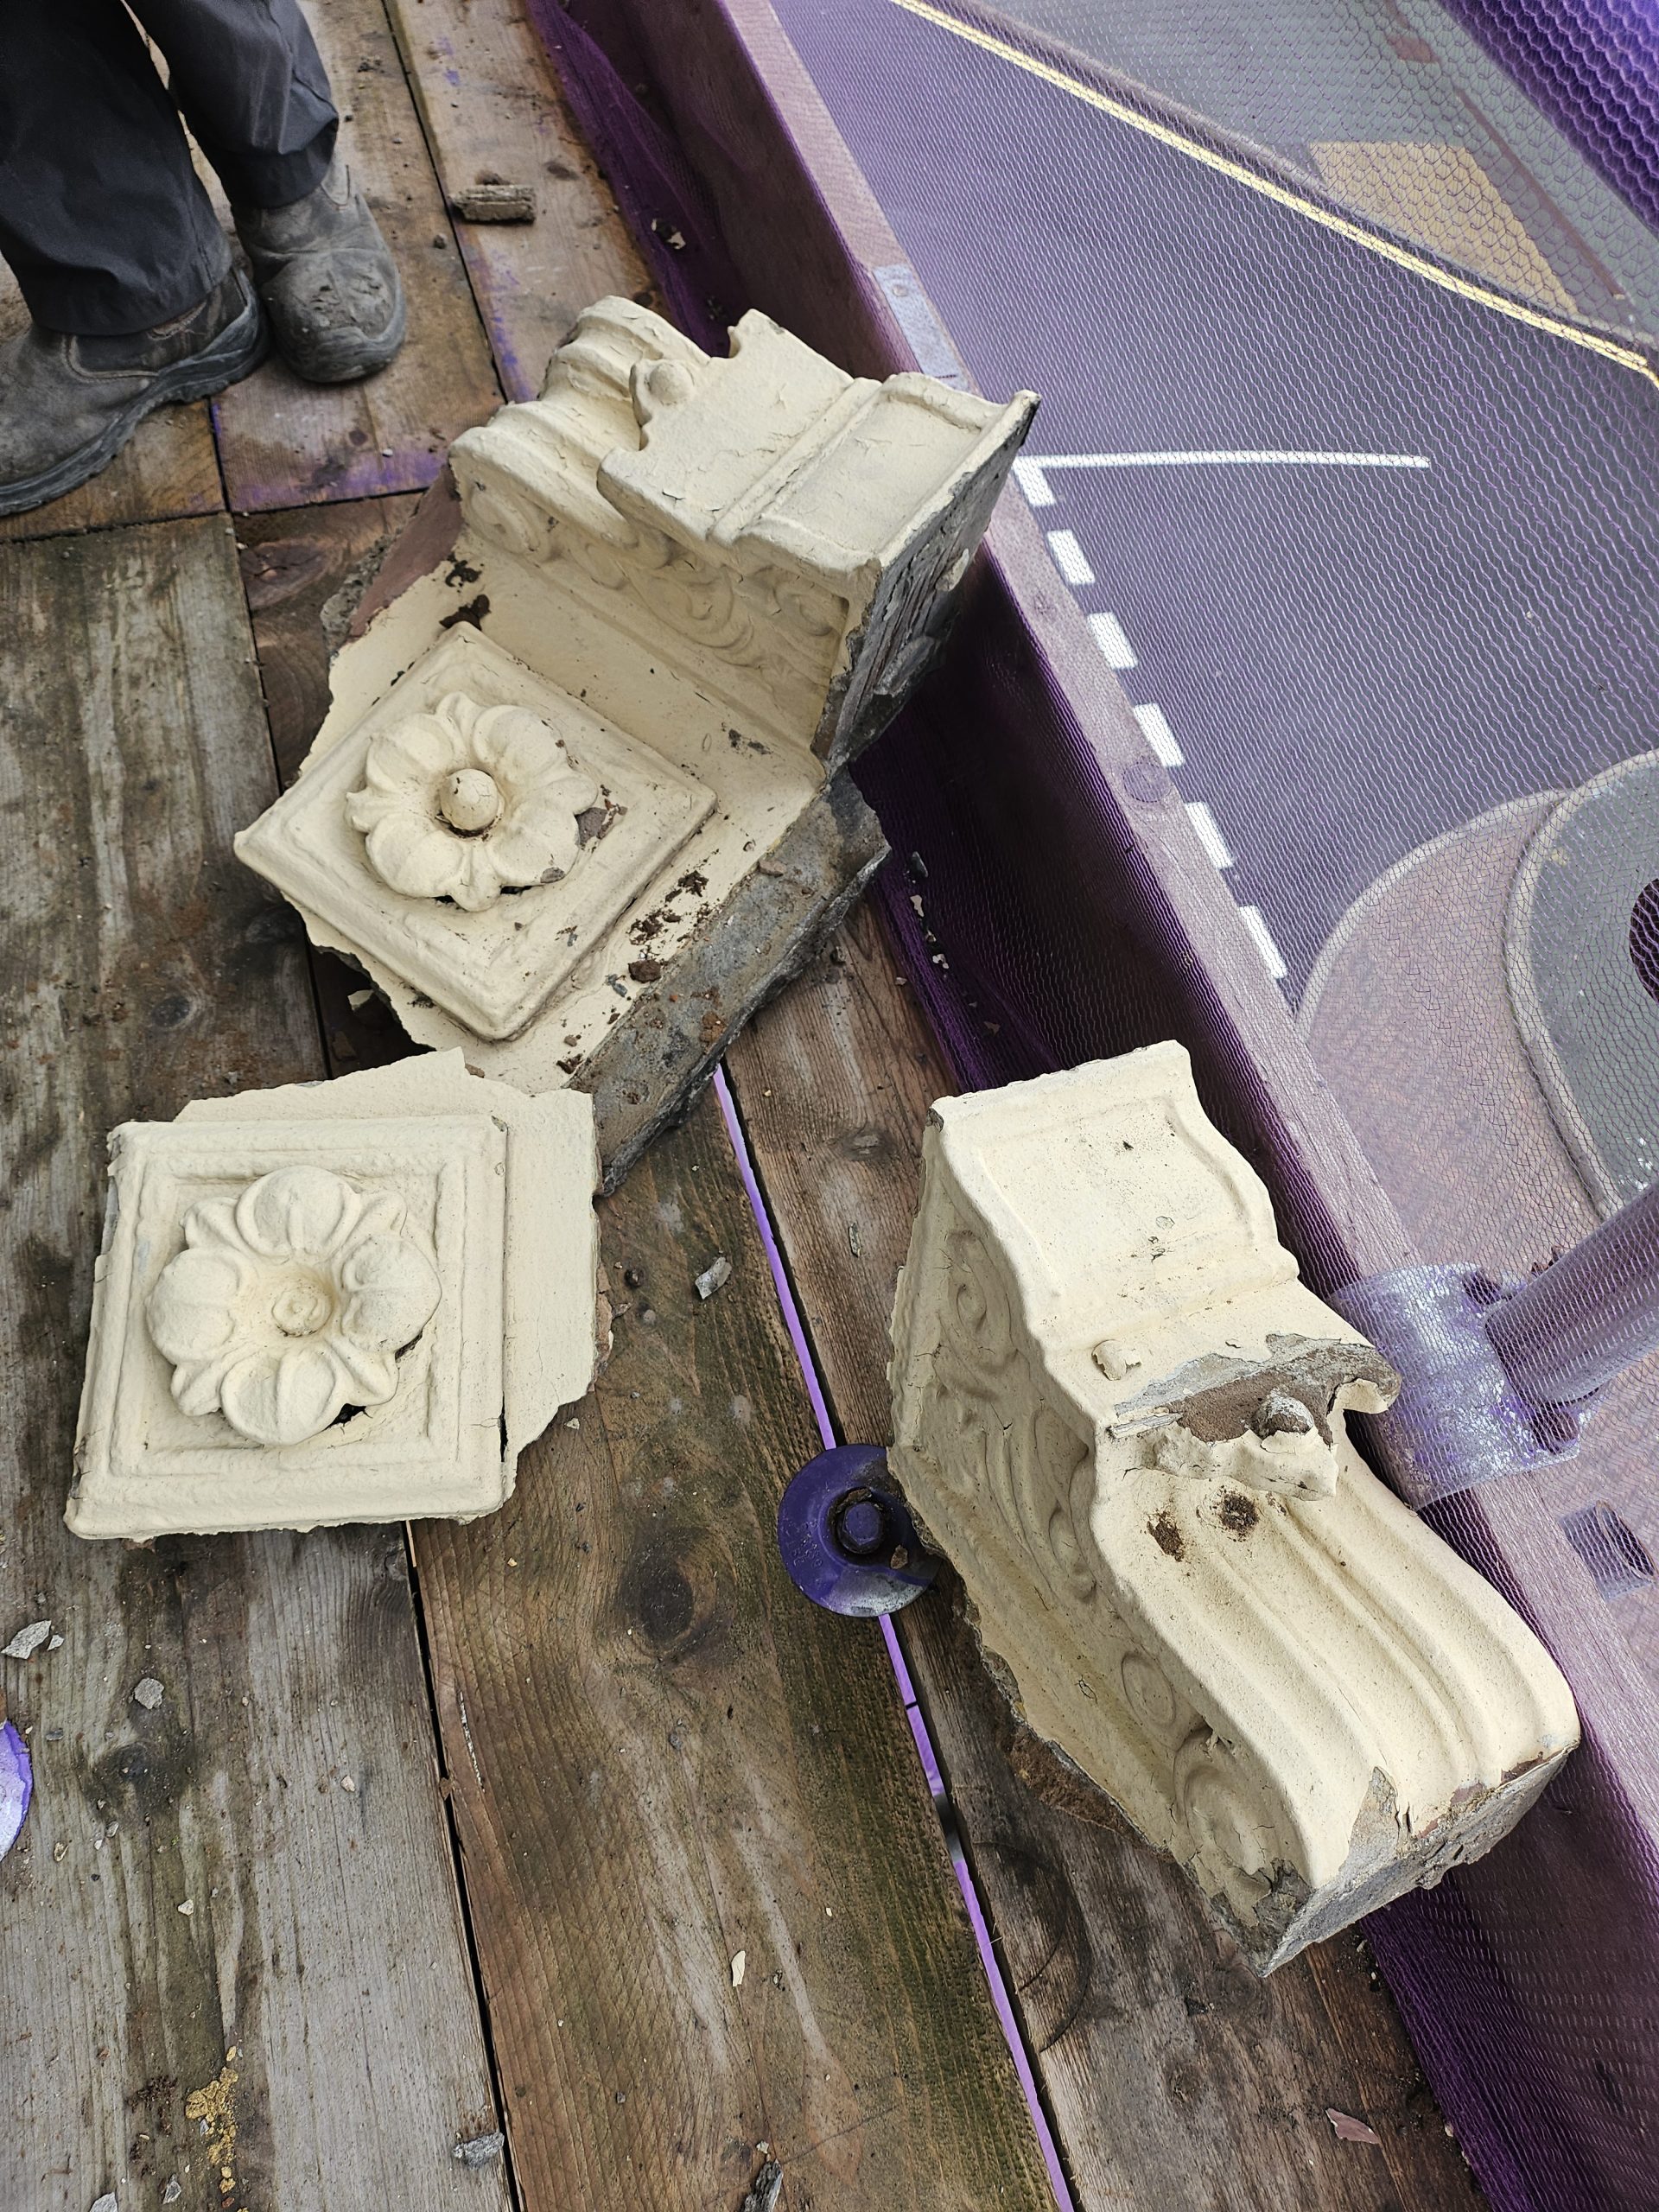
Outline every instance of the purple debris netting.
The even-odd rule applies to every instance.
[[[1649,224],[1659,226],[1659,9],[1649,0],[1446,0],[1449,8]]]
[[[586,127],[683,327],[706,346],[752,303],[860,373],[912,365],[918,294],[983,389],[1044,392],[1018,500],[1004,502],[946,664],[857,770],[894,849],[880,893],[912,981],[964,1086],[982,1086],[1173,1034],[1190,1046],[1206,1106],[1268,1177],[1286,1234],[1319,1288],[1419,1262],[1524,1276],[1599,1218],[1537,1075],[1524,962],[1580,957],[1574,939],[1520,949],[1509,918],[1532,842],[1571,794],[1659,741],[1659,400],[1641,332],[1659,328],[1659,256],[1605,189],[1430,0],[1303,0],[1294,28],[1320,66],[1279,67],[1265,151],[1237,138],[1259,86],[1220,81],[1222,0],[1115,10],[1096,0],[1020,0],[1021,23],[963,0],[781,0],[785,32],[765,0],[531,0]],[[1605,1530],[1638,1562],[1659,1552],[1659,1376],[1651,1359],[1607,1389],[1559,1470],[1440,1497],[1423,1516],[1526,1615],[1560,1661],[1580,1705],[1585,1747],[1502,1847],[1367,1924],[1431,2080],[1490,2197],[1514,2212],[1654,2208],[1659,2080],[1659,1619],[1651,1574],[1607,1571]],[[1619,1123],[1605,1053],[1573,1065],[1567,1036],[1553,1094],[1597,1128]],[[1583,957],[1644,969],[1649,910],[1637,893]],[[1121,54],[1113,40],[1179,19],[1192,36]],[[1307,27],[1345,10],[1342,35],[1321,48]]]

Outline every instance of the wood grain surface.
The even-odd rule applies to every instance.
[[[295,918],[231,859],[230,835],[270,800],[275,782],[228,521],[207,518],[0,548],[0,959],[3,963],[4,1294],[0,1296],[0,1639],[48,1617],[63,1644],[0,1666],[11,1719],[28,1733],[37,1789],[22,1840],[0,1867],[0,2103],[10,2127],[0,2201],[28,2212],[82,2212],[106,2190],[147,2212],[176,2174],[181,2212],[332,2205],[505,2209],[503,2174],[459,2168],[453,2143],[491,2125],[492,2092],[454,1891],[404,1547],[395,1529],[165,1541],[148,1548],[77,1541],[62,1526],[94,1259],[101,1236],[105,1131],[126,1117],[169,1117],[188,1097],[319,1074],[315,1021]],[[153,1711],[131,1695],[145,1675],[164,1690]]]
[[[782,1483],[817,1446],[804,1394],[714,1100],[706,1097],[685,1128],[658,1142],[602,1211],[604,1261],[620,1305],[614,1354],[594,1393],[525,1457],[515,1499],[489,1523],[417,1528],[417,1557],[452,1787],[519,2187],[527,2210],[696,2212],[740,2203],[768,2154],[783,2166],[786,2203],[822,2212],[1048,2206],[1050,2195],[877,1630],[815,1611],[786,1581],[772,1530]],[[734,1273],[705,1304],[693,1278],[722,1253]]]
[[[604,1266],[619,1313],[614,1353],[594,1394],[563,1415],[520,1465],[518,1493],[503,1513],[466,1528],[417,1523],[414,1547],[454,1813],[523,2212],[736,2212],[767,2155],[783,2164],[788,2207],[957,2212],[960,2206],[1046,2208],[1051,2196],[887,1663],[875,1631],[814,1613],[783,1576],[772,1527],[782,1482],[816,1447],[816,1433],[729,1145],[710,1100],[601,1207]],[[391,517],[346,505],[244,524],[242,556],[279,760],[296,769],[327,704],[319,615],[359,575]],[[408,1040],[339,999],[327,1027],[337,1069],[397,1055]],[[735,1272],[705,1305],[693,1278],[723,1252]],[[336,988],[318,961],[320,998]]]
[[[1015,1777],[1008,1754],[1041,1771],[1029,1745],[1014,1745],[1008,1716],[958,1615],[959,1586],[946,1586],[900,1616],[901,1637],[937,1745],[966,1853],[980,1884],[1081,2206],[1206,2206],[1253,2212],[1266,2205],[1358,2212],[1470,2203],[1474,2185],[1432,2101],[1399,2020],[1353,1935],[1319,1946],[1262,1983],[1226,1955],[1186,1878],[1125,1828],[1059,1811]],[[918,1189],[920,1136],[929,1103],[954,1087],[874,912],[865,907],[824,958],[759,1017],[728,1059],[733,1087],[839,1429],[847,1440],[886,1442],[890,1432],[886,1372],[888,1320]],[[1381,2138],[1380,2148],[1337,2139],[1326,2108],[1363,2119]]]
[[[73,492],[26,513],[0,518],[0,542],[213,512],[222,506],[222,493],[207,402],[161,408],[143,424],[128,446],[105,471]],[[29,315],[14,276],[0,262],[0,342],[24,327]]]
[[[484,9],[471,0],[388,0],[388,7],[505,391],[511,400],[538,394],[549,359],[584,307],[611,293],[650,301],[648,273],[563,100],[544,45],[515,0]],[[454,203],[480,185],[515,187],[528,193],[536,213],[531,222],[491,223],[467,220]]]
[[[388,368],[360,383],[328,387],[303,384],[276,359],[213,403],[218,443],[230,505],[236,510],[261,510],[420,489],[435,475],[452,438],[492,413],[500,398],[487,345],[382,0],[309,0],[306,9],[341,113],[340,149],[366,195],[398,264],[408,299],[410,335],[404,351]]]

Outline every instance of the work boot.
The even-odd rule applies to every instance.
[[[364,197],[353,188],[349,168],[336,155],[324,180],[304,199],[277,208],[235,210],[236,228],[246,251],[278,351],[296,373],[312,383],[330,384],[357,380],[388,365],[401,346],[407,325],[404,296],[395,263]]]
[[[259,303],[240,272],[233,268],[195,308],[163,324],[131,335],[76,335],[53,332],[34,323],[0,347],[0,517],[27,511],[66,493],[99,473],[116,457],[143,419],[158,407],[213,395],[253,371],[269,351],[269,336]]]

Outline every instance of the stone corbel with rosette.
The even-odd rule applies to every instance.
[[[1370,1471],[1347,1436],[1345,1414],[1386,1406],[1399,1379],[1370,1344],[1297,1281],[1260,1179],[1205,1118],[1184,1050],[1173,1044],[936,1106],[925,1135],[923,1192],[893,1322],[893,1468],[915,1516],[959,1568],[982,1642],[1027,1725],[1105,1791],[1146,1838],[1176,1857],[1260,1971],[1490,1847],[1519,1819],[1578,1741],[1577,1716],[1565,1681],[1520,1618]]]
[[[67,1524],[82,1537],[125,1537],[480,1515],[511,1494],[518,1455],[590,1381],[596,1356],[596,1151],[590,1102],[575,1092],[539,1100],[472,1075],[453,1053],[432,1054],[336,1080],[192,1103],[174,1122],[128,1124],[114,1132],[105,1247],[99,1262]]]
[[[846,772],[941,650],[966,573],[1036,405],[1030,393],[998,405],[921,375],[853,378],[758,313],[741,320],[726,358],[709,355],[645,308],[613,297],[588,308],[553,359],[540,397],[506,407],[453,446],[449,470],[390,558],[372,621],[335,658],[332,707],[296,785],[238,839],[238,852],[297,906],[313,938],[365,968],[418,1042],[462,1049],[471,1067],[535,1094],[572,1086],[593,1096],[608,1186],[704,1077],[742,1023],[840,918],[885,855],[879,830]]]

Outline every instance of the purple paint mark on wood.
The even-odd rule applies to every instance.
[[[32,1767],[23,1740],[15,1726],[9,1721],[0,1727],[0,1858],[9,1852],[21,1830],[33,1795]]]
[[[474,226],[458,220],[456,234],[493,352],[497,372],[506,397],[511,403],[537,397],[547,365],[544,360],[535,372],[525,366],[512,340],[512,299],[524,289],[516,273],[499,261],[476,236]]]
[[[436,477],[445,461],[445,448],[422,445],[383,451],[352,448],[345,456],[327,456],[305,474],[280,474],[280,454],[270,453],[270,471],[227,467],[227,484],[232,512],[251,512],[424,490]]]

